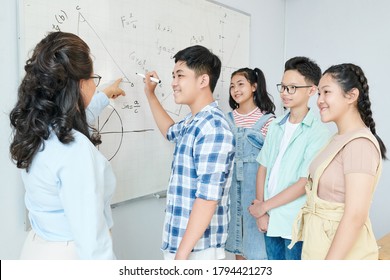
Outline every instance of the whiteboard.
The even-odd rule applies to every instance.
[[[127,95],[113,100],[100,116],[95,127],[101,132],[103,142],[98,148],[110,161],[117,178],[117,189],[112,202],[113,204],[161,192],[167,189],[170,172],[173,149],[173,145],[162,136],[155,124],[143,90],[144,86],[142,78],[134,74],[137,72],[144,73],[151,70],[156,70],[163,82],[156,88],[156,94],[165,109],[176,122],[189,113],[188,107],[175,104],[172,94],[171,84],[174,61],[172,57],[180,50],[192,45],[203,45],[219,56],[222,62],[221,76],[214,92],[214,97],[224,111],[228,111],[230,75],[235,70],[249,65],[249,38],[250,16],[210,1],[198,0],[57,0],[19,0],[19,7],[19,48],[20,60],[23,67],[33,48],[49,31],[60,31],[76,33],[89,45],[94,62],[94,72],[102,77],[100,89],[121,76],[124,81],[121,85]],[[24,72],[21,67],[21,76]]]

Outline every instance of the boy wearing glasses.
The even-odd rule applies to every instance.
[[[258,227],[261,232],[266,232],[265,241],[268,258],[272,260],[295,260],[301,258],[302,242],[298,242],[291,250],[287,248],[291,240],[292,225],[294,220],[305,201],[305,187],[307,180],[309,165],[316,154],[327,142],[330,136],[328,130],[308,107],[308,100],[317,92],[317,88],[321,75],[321,69],[315,62],[306,57],[294,57],[286,62],[282,82],[277,86],[284,107],[290,110],[287,114],[274,120],[269,129],[263,148],[259,154],[257,160],[260,164],[257,175],[256,188],[256,197],[249,209],[250,213],[256,218]]]

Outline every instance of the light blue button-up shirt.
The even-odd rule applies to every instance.
[[[310,109],[306,116],[295,131],[287,147],[282,159],[278,175],[278,183],[275,187],[274,193],[278,193],[295,183],[302,177],[308,177],[310,163],[322,147],[329,141],[330,135],[329,131],[325,125],[318,119],[316,119]],[[279,117],[273,121],[269,127],[266,139],[264,145],[256,160],[262,165],[267,168],[264,190],[264,200],[269,199],[268,194],[268,186],[269,176],[273,167],[279,152],[280,144],[283,137],[286,122],[290,115],[289,113],[284,116]],[[306,197],[305,195],[289,203],[273,209],[269,211],[270,216],[267,235],[276,237],[291,238],[292,226],[294,220],[305,201]]]
[[[68,144],[61,143],[53,132],[48,139],[44,141],[44,146],[35,156],[28,172],[22,169],[22,178],[26,189],[25,200],[26,206],[29,211],[29,217],[33,230],[42,238],[49,241],[74,241],[80,258],[85,259],[115,259],[112,247],[112,241],[109,231],[113,224],[110,202],[114,192],[116,183],[115,177],[109,162],[83,134],[73,130],[74,141]],[[89,109],[93,116],[98,116],[99,112],[108,104],[108,100],[104,93],[97,93],[92,100]],[[93,117],[89,116],[89,121],[93,123]]]

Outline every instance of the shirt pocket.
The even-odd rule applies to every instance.
[[[250,131],[246,134],[246,138],[249,143],[255,148],[259,150],[261,150],[262,147],[264,143],[264,138],[260,131]]]

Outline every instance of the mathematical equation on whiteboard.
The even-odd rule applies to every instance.
[[[121,107],[122,110],[126,110],[135,114],[139,113],[139,109],[141,106],[139,102],[140,101],[135,100],[132,104],[130,104],[126,102],[123,103]]]
[[[118,16],[116,20],[118,25],[122,27],[125,30],[136,30],[140,23],[139,16],[134,12],[130,12]],[[63,26],[66,22],[70,20],[70,15],[73,11],[67,11],[64,9],[59,9],[53,16],[53,22],[51,25],[51,29],[54,31],[61,31]],[[221,32],[215,34],[221,42],[219,45],[222,46],[216,51],[220,54],[223,54],[225,51],[223,47],[223,42],[226,38],[223,31],[224,29],[223,25],[225,25],[228,15],[227,13],[223,13],[219,21],[220,28]],[[176,47],[172,45],[161,43],[157,40],[155,43],[158,54],[164,53],[163,52],[171,54],[171,58],[178,51]],[[175,33],[175,28],[171,25],[160,22],[156,22],[154,25],[154,31],[160,33],[171,34]],[[192,45],[204,43],[206,39],[204,34],[189,34],[188,45]],[[137,64],[144,67],[144,70],[148,70],[145,67],[147,59],[143,57],[138,56],[134,51],[130,51],[128,56]],[[80,5],[76,5],[74,9],[75,11],[82,12],[82,9]]]

